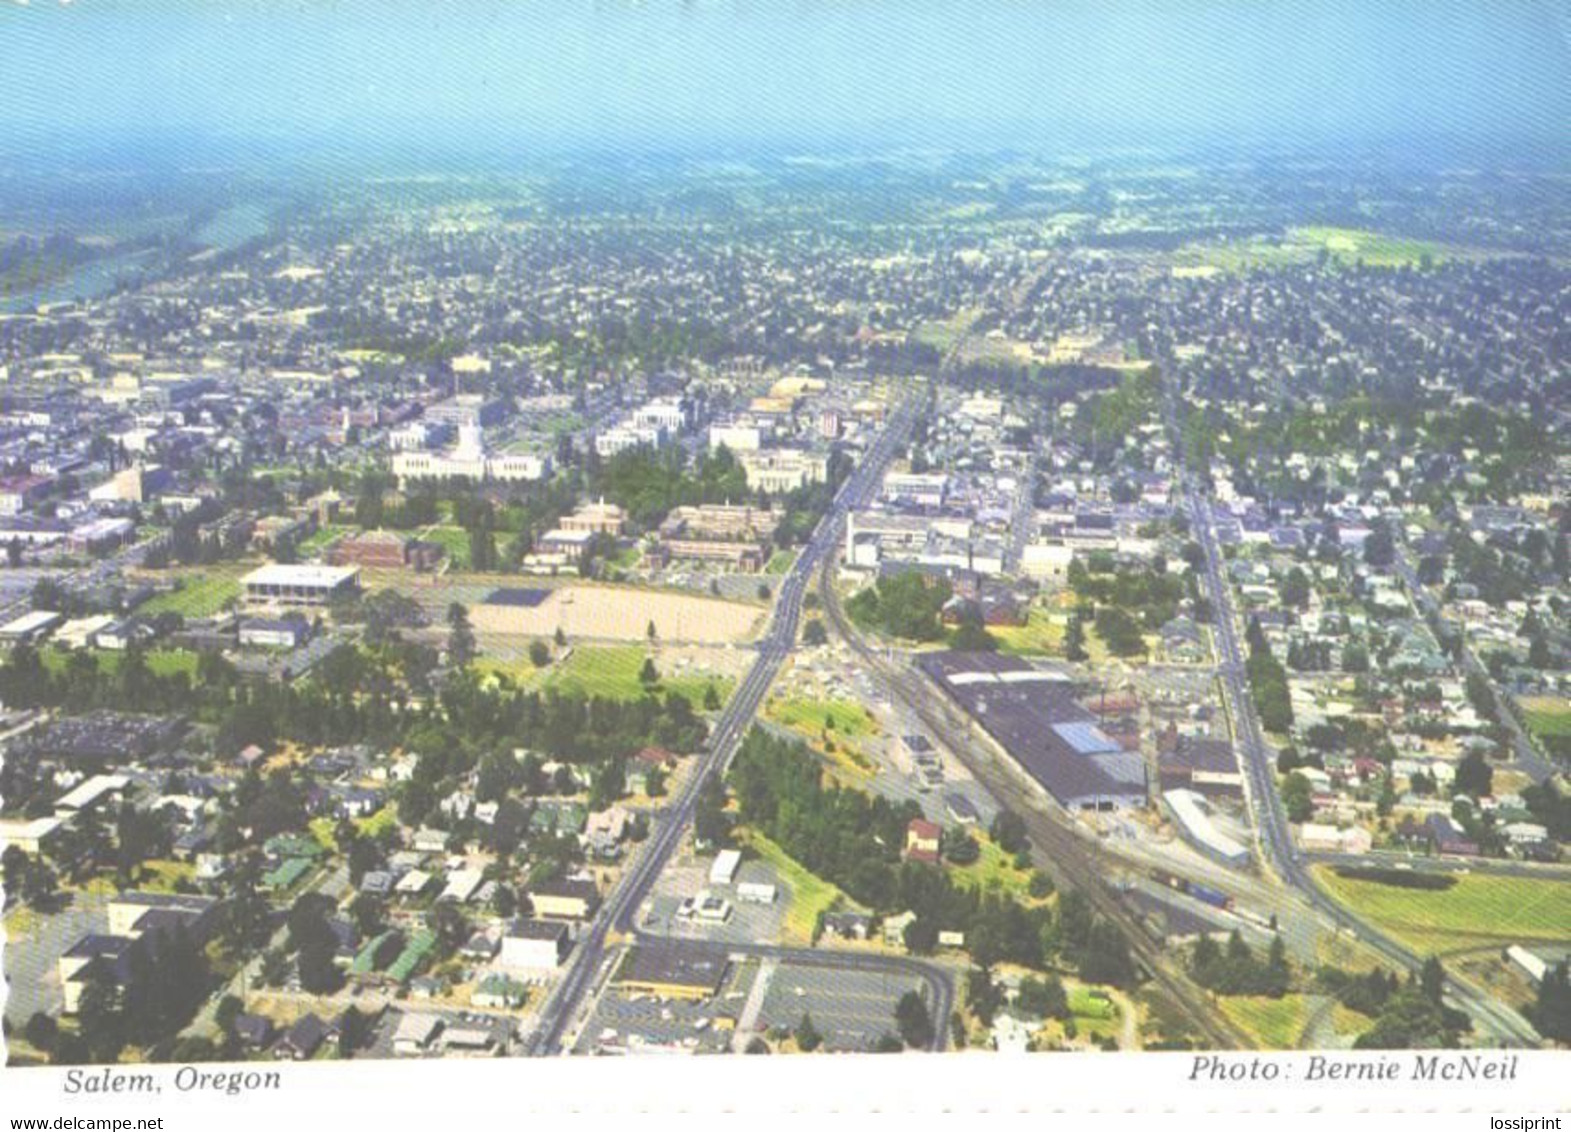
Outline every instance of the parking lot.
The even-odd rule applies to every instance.
[[[698,1053],[723,1053],[731,1050],[734,1020],[740,1015],[759,969],[756,961],[736,963],[716,998],[701,1001],[661,998],[648,994],[631,995],[614,990],[602,995],[591,1018],[579,1036],[574,1052],[614,1054],[677,1050]]]
[[[779,882],[771,865],[761,860],[749,860],[742,863],[734,884],[710,885],[708,875],[711,857],[673,863],[662,874],[659,885],[649,902],[649,911],[641,921],[641,929],[647,933],[720,943],[771,942],[777,939],[791,896],[789,887]],[[723,923],[679,918],[677,912],[683,901],[705,889],[729,902],[732,914]],[[774,904],[751,903],[738,899],[738,884],[749,882],[775,884],[779,890]]]
[[[36,1011],[57,1015],[64,1001],[57,970],[58,958],[86,934],[107,932],[108,918],[104,895],[77,893],[69,906],[54,914],[40,916],[27,911],[28,922],[23,933],[9,935],[4,948],[4,967],[9,996],[6,1001],[5,1016],[16,1026],[22,1025]]]
[[[871,1050],[882,1035],[896,1033],[895,1008],[902,995],[913,990],[925,994],[924,984],[915,977],[873,972],[854,972],[783,963],[772,973],[757,1024],[760,1029],[796,1029],[805,1014],[823,1037],[825,1048],[837,1051]]]

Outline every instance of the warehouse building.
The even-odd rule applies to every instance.
[[[711,998],[718,993],[727,973],[729,964],[725,952],[694,947],[691,943],[662,942],[640,943],[629,951],[614,979],[613,986],[625,993],[653,994],[661,998],[697,1000]]]
[[[1229,867],[1242,868],[1248,865],[1250,858],[1249,848],[1218,828],[1212,819],[1210,808],[1205,798],[1197,791],[1181,788],[1168,790],[1163,794],[1163,799],[1186,841],[1214,860]]]
[[[1148,799],[1147,769],[1140,753],[1128,751],[1100,728],[1094,714],[1077,701],[1074,684],[1062,674],[1035,668],[1021,659],[993,654],[946,651],[924,654],[916,663],[1036,781],[1068,810],[1105,811],[1144,807]]]

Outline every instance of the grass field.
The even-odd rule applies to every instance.
[[[167,676],[179,672],[194,675],[198,659],[197,653],[190,650],[174,648],[161,648],[148,651],[145,655],[148,668],[155,676]],[[46,669],[57,675],[64,670],[73,651],[54,646],[49,646],[40,651],[40,657]],[[82,650],[94,657],[101,672],[111,675],[118,670],[124,656],[123,652],[95,649]]]
[[[820,913],[829,910],[839,902],[850,908],[857,907],[838,887],[809,872],[776,844],[754,829],[744,829],[741,839],[763,860],[772,866],[780,883],[791,888],[791,898],[781,929],[781,943],[805,946],[810,943]]]
[[[1339,877],[1329,867],[1317,866],[1313,871],[1320,886],[1339,901],[1422,954],[1443,954],[1527,942],[1571,942],[1571,886],[1557,880],[1472,874],[1457,876],[1457,885],[1442,891],[1414,890],[1367,880]]]
[[[320,527],[312,535],[301,541],[297,548],[298,553],[303,559],[316,556],[335,540],[356,529],[347,525],[328,524]]]
[[[1028,887],[1032,870],[1016,868],[1014,857],[1006,852],[984,833],[978,831],[974,835],[982,851],[977,861],[967,866],[948,865],[949,876],[959,885],[978,888],[984,892],[1006,894],[1029,906],[1047,903],[1052,897],[1038,899],[1031,896]]]
[[[1065,626],[1053,622],[1050,612],[1034,605],[1028,613],[1027,624],[1022,626],[988,626],[988,632],[998,643],[1000,652],[1010,655],[1061,655]]]
[[[1067,989],[1068,1002],[1071,1013],[1078,1018],[1099,1021],[1108,1021],[1118,1017],[1118,1008],[1110,999],[1102,997],[1091,988],[1079,985],[1070,985]]]
[[[144,863],[145,874],[139,888],[146,891],[161,893],[172,893],[178,891],[177,886],[179,882],[193,883],[195,875],[195,867],[194,863],[169,860],[152,860]]]
[[[1559,696],[1518,697],[1518,703],[1522,710],[1524,723],[1527,729],[1539,738],[1564,737],[1571,736],[1571,701]]]
[[[563,661],[553,666],[540,682],[542,687],[555,688],[563,692],[617,699],[638,699],[647,692],[639,677],[645,657],[652,655],[643,648],[632,646],[579,646]],[[723,701],[729,697],[734,681],[727,677],[700,675],[673,674],[661,668],[661,658],[655,655],[655,663],[662,679],[651,689],[657,693],[677,692],[700,706],[707,688],[713,682]]]
[[[932,346],[942,353],[951,349],[967,332],[980,315],[980,310],[966,308],[947,320],[936,320],[923,322],[916,328],[914,335],[918,342]]]
[[[536,668],[527,656],[508,658],[481,656],[474,661],[473,666],[482,677],[489,676],[508,677],[517,687],[524,687],[534,680],[541,670]]]
[[[1308,1004],[1303,995],[1290,994],[1278,999],[1261,996],[1222,996],[1218,1001],[1223,1014],[1238,1027],[1253,1036],[1261,1048],[1275,1050],[1296,1049],[1310,1013]]]
[[[419,531],[416,537],[443,546],[453,569],[467,569],[470,562],[468,533],[458,526],[437,525],[427,527]]]
[[[1363,229],[1320,226],[1290,228],[1281,239],[1258,236],[1236,241],[1222,241],[1193,245],[1179,253],[1174,270],[1194,275],[1196,268],[1226,271],[1241,271],[1256,267],[1270,267],[1312,262],[1324,251],[1336,262],[1351,265],[1360,261],[1366,266],[1390,268],[1422,265],[1426,255],[1434,264],[1454,255],[1455,251],[1427,241],[1391,236]]]
[[[788,550],[778,550],[770,558],[765,567],[765,573],[771,575],[784,575],[789,571],[796,558],[796,552]]]
[[[165,612],[174,612],[188,618],[202,618],[218,613],[230,602],[239,598],[241,591],[239,578],[250,570],[252,566],[239,566],[226,570],[209,568],[197,573],[182,576],[179,588],[167,593],[159,593],[138,607],[138,612],[149,616]]]
[[[811,738],[819,738],[827,728],[833,737],[843,739],[855,739],[876,734],[878,725],[862,705],[853,701],[832,699],[823,701],[800,699],[779,699],[771,701],[766,709],[766,717]]]

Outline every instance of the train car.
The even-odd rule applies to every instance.
[[[1197,884],[1190,882],[1186,888],[1189,895],[1210,905],[1226,910],[1232,907],[1233,899],[1230,895],[1208,886]]]

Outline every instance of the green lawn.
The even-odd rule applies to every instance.
[[[646,656],[654,655],[643,648],[635,646],[577,646],[566,659],[553,666],[540,682],[541,686],[569,693],[618,699],[637,699],[647,692],[639,677]],[[676,676],[670,674],[662,657],[654,654],[655,665],[662,678],[651,689],[657,693],[676,692],[687,697],[697,706],[701,705],[707,687],[713,682],[723,702],[730,694],[734,681],[727,677],[687,674]]]
[[[1366,265],[1383,267],[1420,266],[1426,254],[1435,263],[1446,257],[1444,249],[1434,242],[1390,236],[1366,230],[1335,227],[1308,226],[1290,229],[1290,236],[1295,244],[1308,245],[1316,254],[1322,247],[1334,256],[1347,261],[1362,260]]]
[[[1028,613],[1027,625],[1021,626],[988,626],[988,632],[998,643],[1000,652],[1009,655],[1061,655],[1065,627],[1052,621],[1050,612],[1040,607],[1033,606]]]
[[[239,598],[241,591],[240,576],[252,568],[248,566],[224,571],[209,569],[181,577],[179,586],[172,591],[155,595],[140,606],[138,612],[149,616],[165,612],[176,612],[188,618],[199,618],[211,616],[221,611],[231,601]]]
[[[949,876],[956,883],[963,886],[978,888],[984,892],[1006,894],[1027,905],[1046,903],[1030,896],[1028,887],[1032,869],[1017,869],[1013,856],[1007,853],[982,831],[972,832],[982,851],[977,861],[967,866],[948,865]]]
[[[1068,1002],[1071,1013],[1078,1018],[1107,1021],[1118,1017],[1118,1008],[1111,1000],[1098,996],[1092,988],[1079,985],[1072,985],[1067,988]]]
[[[791,895],[781,930],[781,943],[793,945],[806,945],[810,943],[819,915],[840,903],[843,907],[858,908],[837,886],[809,872],[764,835],[752,829],[743,829],[740,839],[773,868],[780,883],[790,889]]]
[[[1457,876],[1455,886],[1441,891],[1410,889],[1368,880],[1339,877],[1330,867],[1316,866],[1313,871],[1320,886],[1339,901],[1421,954],[1438,954],[1532,942],[1571,942],[1571,886],[1559,880],[1471,874]]]
[[[777,550],[770,558],[765,567],[765,573],[771,575],[784,575],[789,571],[796,558],[796,552],[789,550]]]
[[[330,524],[319,527],[312,535],[301,541],[297,548],[298,554],[303,558],[309,558],[317,555],[336,539],[356,529],[345,525]]]
[[[1571,736],[1571,702],[1562,697],[1554,696],[1535,696],[1531,697],[1519,697],[1518,704],[1522,710],[1525,727],[1536,736],[1544,739]]]
[[[1277,999],[1261,996],[1224,996],[1219,999],[1221,1010],[1230,1021],[1254,1037],[1261,1048],[1275,1050],[1291,1050],[1297,1047],[1310,1013],[1304,995],[1290,994]]]
[[[482,676],[505,676],[513,681],[516,686],[523,687],[529,684],[541,670],[536,668],[527,656],[505,659],[496,657],[480,656],[473,663],[474,670]]]
[[[442,546],[451,562],[452,568],[458,570],[467,569],[470,563],[468,534],[462,527],[445,525],[427,527],[419,531],[416,537]],[[502,541],[500,537],[498,541],[499,548]]]
[[[766,717],[811,738],[819,738],[827,728],[831,736],[841,739],[856,739],[877,733],[877,724],[864,706],[853,701],[833,699],[821,700],[793,699],[772,700],[766,710]]]
[[[175,648],[156,648],[148,651],[145,655],[148,668],[155,676],[167,676],[179,672],[194,676],[199,654],[190,650]],[[41,650],[40,657],[45,667],[53,674],[58,674],[64,670],[73,651],[55,646],[48,646]],[[106,674],[114,674],[118,669],[124,656],[124,652],[96,649],[81,650],[96,659],[100,671]]]

